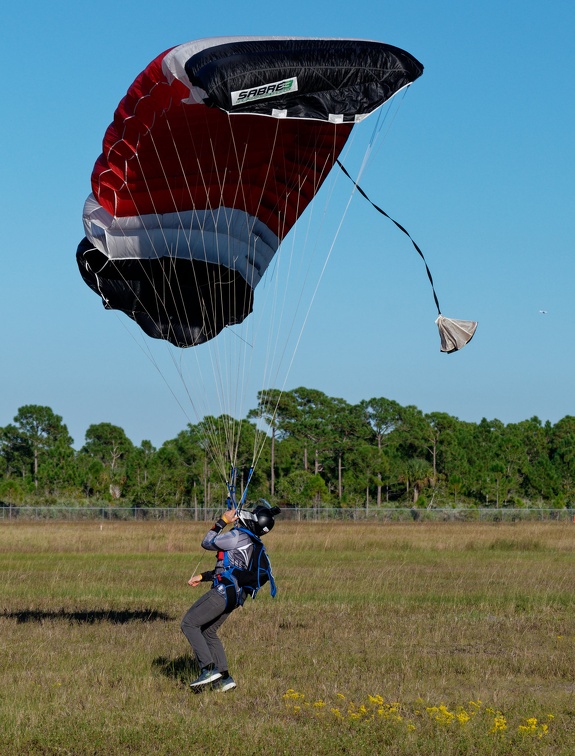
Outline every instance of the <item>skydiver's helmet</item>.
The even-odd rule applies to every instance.
[[[260,499],[256,507],[251,511],[242,509],[238,518],[241,526],[249,530],[257,536],[260,537],[271,531],[275,524],[274,517],[281,513],[280,508],[276,506],[272,507],[266,500]]]

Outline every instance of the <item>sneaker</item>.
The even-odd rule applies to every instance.
[[[237,686],[234,680],[231,675],[225,677],[221,677],[212,684],[212,689],[218,692],[225,692],[231,690]]]
[[[197,679],[190,683],[190,687],[195,688],[200,687],[213,682],[217,680],[222,677],[221,673],[216,669],[204,668],[201,672]]]

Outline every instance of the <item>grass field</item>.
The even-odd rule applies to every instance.
[[[192,572],[211,568],[213,557],[198,546],[207,524],[189,523],[7,523],[0,525],[0,754],[332,754],[573,754],[575,750],[575,529],[574,523],[438,524],[280,523],[266,539],[278,584],[278,596],[272,601],[266,589],[230,618],[221,633],[238,687],[234,692],[193,695],[187,684],[197,670],[178,624],[186,610],[204,588],[191,589],[185,584]]]

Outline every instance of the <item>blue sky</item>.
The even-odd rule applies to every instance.
[[[3,76],[0,274],[0,425],[9,424],[22,404],[46,404],[63,417],[79,449],[89,424],[107,421],[121,426],[136,444],[148,438],[157,446],[197,419],[173,394],[178,379],[168,375],[173,355],[154,351],[152,360],[127,320],[103,310],[97,297],[81,282],[74,255],[83,233],[81,213],[102,138],[116,106],[135,76],[162,50],[190,39],[220,35],[271,34],[370,38],[405,48],[423,63],[426,71],[400,102],[360,181],[367,194],[408,229],[427,255],[444,315],[480,321],[475,339],[459,354],[440,354],[433,301],[423,266],[406,237],[355,194],[331,254],[285,386],[304,386],[355,402],[379,395],[476,422],[485,417],[513,423],[534,416],[554,422],[575,411],[573,329],[575,321],[574,186],[574,112],[572,73],[575,68],[575,8],[569,0],[484,2],[362,0],[340,7],[330,1],[202,5],[167,0],[157,5],[104,0],[97,5],[68,2],[14,4],[3,20],[1,53]],[[373,117],[361,124],[345,164],[354,173],[375,125]],[[253,406],[265,376],[256,363],[254,383],[248,383],[245,410]],[[192,368],[188,390],[196,397],[210,392],[195,381]],[[326,214],[332,226],[341,208],[336,197]],[[181,364],[196,360],[187,349]]]

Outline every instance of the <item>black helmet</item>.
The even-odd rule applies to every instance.
[[[266,500],[260,499],[257,505],[251,512],[247,510],[242,510],[239,515],[239,520],[243,527],[249,530],[259,537],[271,531],[275,524],[274,517],[281,513],[280,508],[276,506],[272,507]]]

